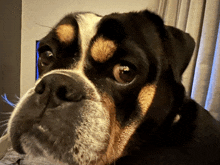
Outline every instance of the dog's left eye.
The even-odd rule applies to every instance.
[[[48,50],[49,51],[46,51],[40,54],[39,60],[39,64],[42,66],[46,66],[49,65],[54,57],[53,58],[53,53],[52,52]]]
[[[136,71],[135,67],[134,67],[127,65],[118,64],[114,66],[113,70],[113,74],[117,82],[118,81],[120,83],[128,83],[132,81],[135,77],[136,75]]]

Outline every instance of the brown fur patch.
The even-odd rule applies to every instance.
[[[94,43],[92,46],[91,51],[91,55],[95,61],[102,63],[105,62],[110,59],[113,55],[117,48],[116,44],[111,40],[105,39],[103,37],[99,37]]]
[[[111,128],[110,134],[109,145],[108,145],[106,153],[102,156],[100,160],[97,164],[98,165],[109,164],[113,162],[117,159],[121,157],[123,153],[123,151],[130,138],[136,130],[138,123],[133,123],[127,127],[126,127],[123,129],[122,129],[120,124],[119,123],[116,119],[116,112],[115,105],[113,100],[108,94],[104,93],[102,95],[102,99],[103,105],[108,111],[110,115],[110,130]]]
[[[65,43],[67,44],[71,42],[71,40],[72,42],[75,36],[75,31],[73,26],[69,24],[62,24],[64,25],[59,25],[56,29],[56,33],[60,41]]]
[[[139,94],[138,99],[142,111],[142,115],[140,120],[140,118],[139,118],[135,120],[130,124],[124,128],[125,129],[120,130],[120,134],[118,139],[117,142],[117,151],[121,157],[122,155],[120,154],[122,154],[127,144],[130,140],[130,139],[135,132],[137,128],[140,124],[142,122],[141,118],[142,120],[143,119],[147,112],[147,111],[152,103],[156,90],[156,85],[145,85],[147,86],[143,87]]]
[[[119,123],[116,119],[116,111],[114,102],[110,96],[108,94],[104,93],[103,95],[102,93],[102,100],[103,104],[108,110],[110,114],[111,128],[110,126],[111,131],[110,135],[109,144],[106,152],[102,157],[98,165],[106,164],[114,162],[117,159],[124,155],[124,150],[130,139],[135,132],[137,128],[140,124],[143,121],[139,118],[135,120],[130,124],[124,128],[121,128],[120,124]],[[141,117],[143,120],[143,118],[147,112],[147,111],[152,103],[156,90],[156,85],[145,85],[147,86],[143,87],[139,94],[138,99],[142,112]]]
[[[134,122],[130,124],[131,125],[125,127],[125,128],[120,131],[120,134],[117,140],[117,152],[120,153],[120,156],[123,156],[122,153],[123,155],[123,152],[131,137],[134,133],[140,123],[140,121],[134,121]]]
[[[113,161],[115,155],[114,150],[115,136],[116,138],[118,128],[116,122],[116,114],[115,105],[113,99],[106,93],[101,94],[102,100],[103,105],[108,111],[110,115],[110,130],[109,141],[109,145],[108,145],[106,153],[102,156],[100,162],[99,161],[98,165],[107,164]]]
[[[151,105],[156,92],[156,85],[152,84],[149,84],[147,85],[141,89],[140,94],[139,92],[138,100],[142,113],[142,114],[144,117],[147,112],[150,106]]]
[[[111,129],[109,137],[110,137],[109,142],[106,153],[101,157],[100,162],[97,163],[98,165],[109,164],[113,162],[118,158],[122,156],[122,152],[124,148],[124,144],[126,144],[127,143],[123,141],[126,140],[125,136],[124,136],[120,138],[120,134],[122,130],[120,125],[116,119],[116,112],[115,105],[113,100],[107,93],[103,93],[102,95],[102,99],[103,105],[109,112],[110,116],[110,129]]]

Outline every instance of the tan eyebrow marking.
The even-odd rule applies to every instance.
[[[147,112],[149,108],[153,101],[154,95],[155,97],[156,89],[156,85],[152,84],[147,84],[146,86],[142,88],[138,96],[138,100],[142,113],[142,114],[144,117]]]
[[[113,55],[117,48],[117,46],[113,41],[108,39],[104,39],[103,37],[100,37],[97,39],[96,40],[92,46],[91,51],[91,55],[95,61],[102,63],[103,63],[110,59]]]
[[[74,39],[75,35],[75,30],[73,26],[69,24],[62,24],[64,25],[59,25],[56,29],[56,33],[60,41],[65,43],[67,44],[69,43]]]

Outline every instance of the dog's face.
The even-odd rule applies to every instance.
[[[165,119],[171,108],[175,99],[176,86],[180,86],[181,76],[189,61],[194,47],[194,42],[188,35],[174,28],[164,26],[162,21],[158,16],[146,11],[136,13],[113,14],[102,17],[91,13],[78,13],[67,15],[40,41],[39,52],[40,56],[38,61],[41,78],[37,81],[35,86],[27,92],[17,105],[9,121],[9,133],[14,149],[19,152],[39,156],[43,156],[56,162],[71,164],[104,164],[109,163],[126,154],[126,148],[133,139],[139,126],[150,121],[158,125]],[[150,133],[153,128],[147,128],[145,134]]]

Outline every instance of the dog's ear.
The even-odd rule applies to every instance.
[[[189,34],[182,31],[176,28],[169,26],[164,26],[165,30],[165,35],[163,40],[165,55],[167,56],[168,62],[170,65],[174,75],[176,81],[180,82],[181,81],[181,77],[183,73],[188,65],[193,54],[194,49],[195,45],[195,41],[194,40]]]
[[[174,78],[175,76],[176,81],[180,82],[181,81],[181,77],[183,73],[188,65],[193,54],[193,51],[195,46],[195,42],[193,38],[188,34],[174,27],[164,25],[164,23],[160,16],[156,14],[152,13],[147,10],[143,11],[144,16],[150,19],[155,25],[159,33],[162,40],[164,54],[161,56],[166,56],[161,58],[166,61],[170,66],[173,72]]]

